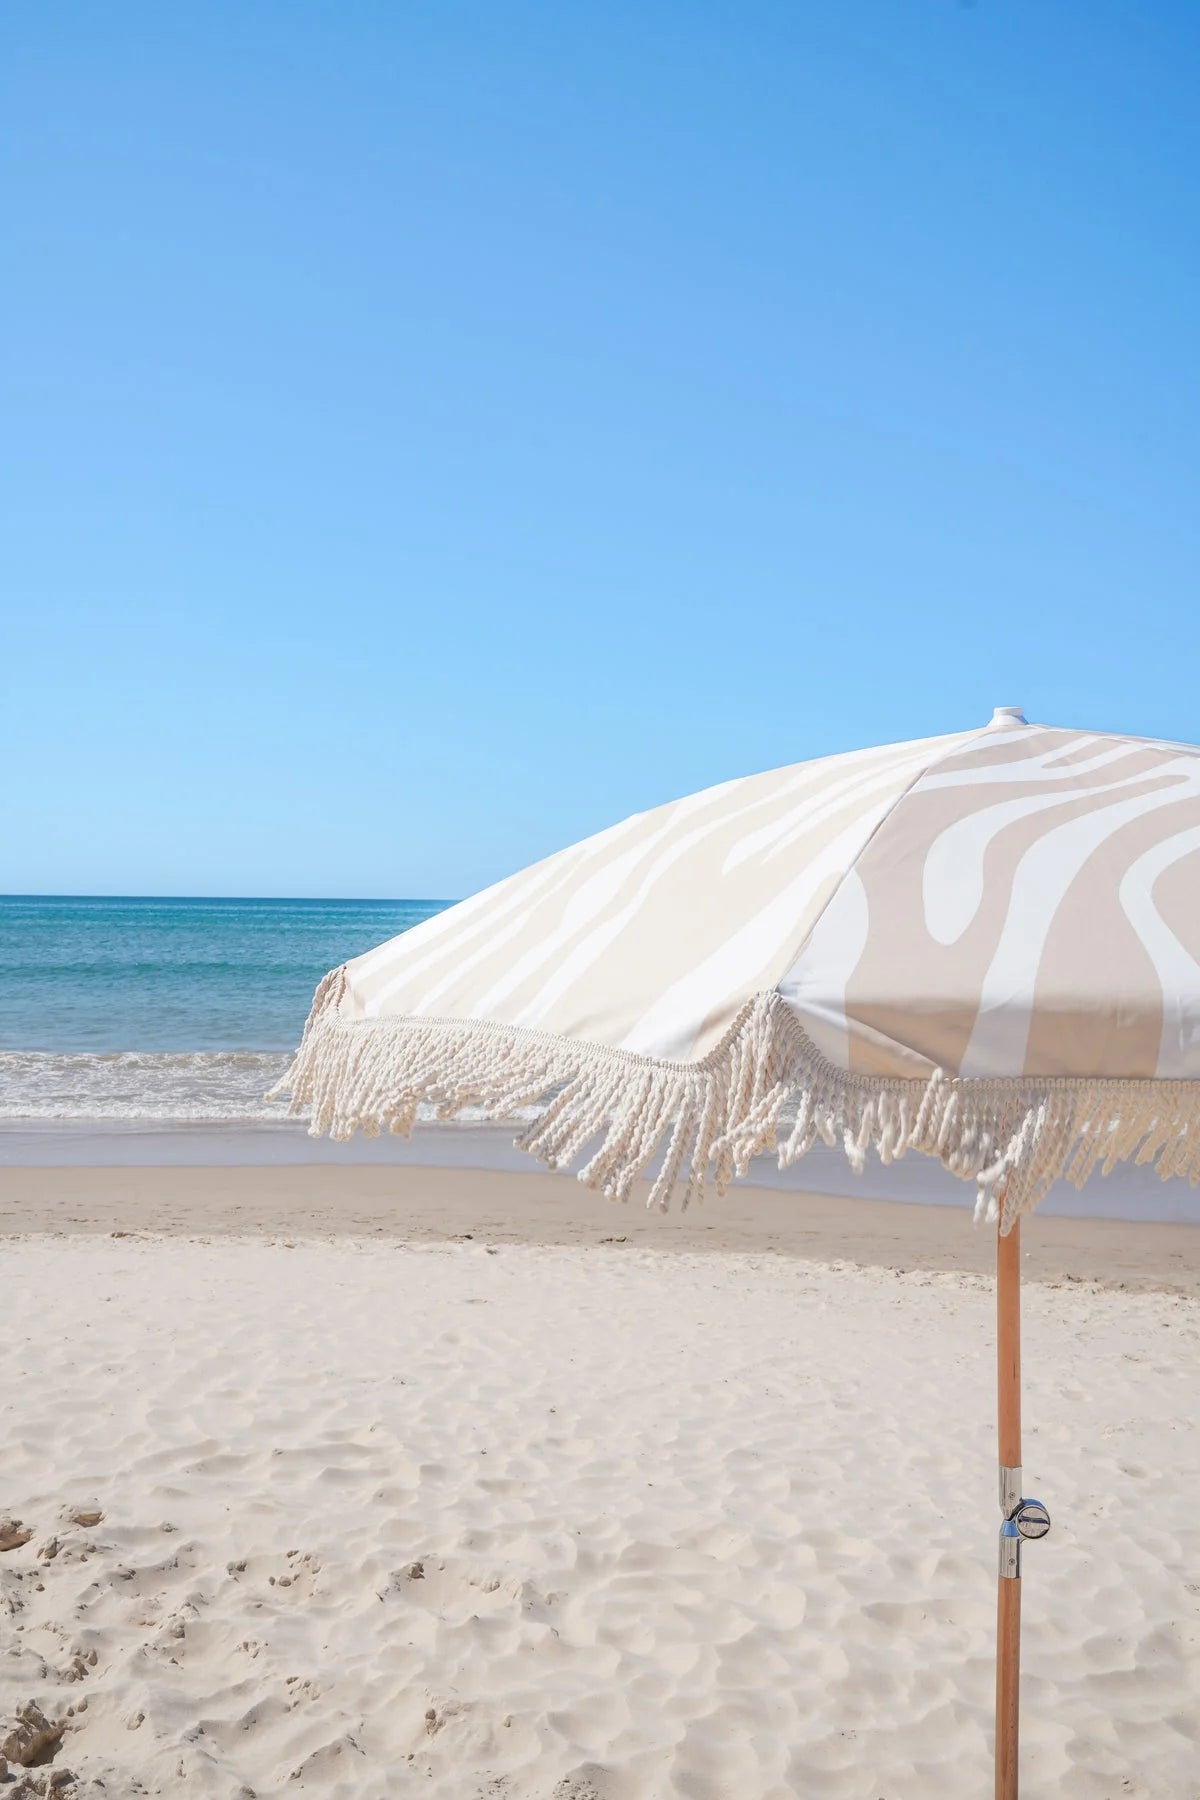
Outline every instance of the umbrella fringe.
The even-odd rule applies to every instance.
[[[1080,1187],[1094,1171],[1128,1160],[1156,1165],[1161,1177],[1200,1181],[1200,1082],[1068,1079],[960,1080],[937,1070],[926,1080],[893,1081],[846,1072],[824,1058],[776,992],[746,1003],[719,1045],[695,1064],[663,1061],[522,1028],[459,1019],[342,1019],[345,970],[336,968],[320,983],[296,1058],[270,1098],[291,1093],[290,1113],[311,1112],[310,1133],[345,1140],[358,1131],[410,1135],[423,1103],[448,1119],[470,1106],[507,1123],[523,1108],[547,1102],[516,1143],[551,1168],[570,1167],[591,1147],[578,1178],[616,1200],[627,1200],[635,1179],[667,1145],[647,1203],[665,1208],[680,1182],[685,1206],[711,1183],[720,1194],[759,1155],[772,1150],[782,1169],[798,1161],[818,1139],[841,1148],[859,1170],[872,1148],[888,1163],[912,1151],[931,1155],[977,1187],[976,1217],[1000,1221],[1004,1233],[1062,1177]]]

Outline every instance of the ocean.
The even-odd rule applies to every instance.
[[[283,1072],[302,1031],[316,983],[326,970],[441,911],[448,901],[97,898],[0,896],[0,1121],[187,1124],[279,1121],[282,1108],[264,1104],[264,1094]]]
[[[460,1166],[527,1169],[533,1165],[512,1148],[512,1128],[486,1127],[474,1108],[461,1115],[473,1131],[429,1130],[412,1147],[388,1136],[336,1146],[306,1138],[302,1121],[287,1121],[286,1108],[263,1097],[284,1071],[304,1026],[315,986],[326,970],[443,910],[445,901],[0,897],[0,1166],[45,1163],[427,1160]],[[762,1186],[812,1187],[818,1192],[964,1206],[964,1185],[923,1156],[853,1174],[840,1150],[818,1145],[800,1168],[781,1175],[768,1157],[759,1159],[752,1179]],[[1044,1210],[1200,1223],[1200,1195],[1179,1181],[1162,1184],[1152,1170],[1125,1165],[1108,1178],[1093,1177],[1082,1194],[1056,1186]]]

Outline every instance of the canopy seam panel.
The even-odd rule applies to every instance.
[[[990,723],[965,734],[959,734],[959,743],[935,754],[905,785],[870,832],[851,862],[838,878],[825,903],[809,924],[801,940],[789,957],[774,991],[778,992],[780,986],[804,952],[823,918],[837,898],[850,874],[854,871],[878,835],[886,826],[897,809],[927,775],[952,755],[959,754],[979,738],[987,735],[991,728]]]

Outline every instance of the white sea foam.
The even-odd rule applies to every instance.
[[[287,1054],[239,1051],[169,1053],[129,1051],[98,1055],[16,1051],[0,1053],[0,1119],[59,1121],[254,1122],[280,1119],[282,1108],[265,1104],[264,1095],[289,1066]]]
[[[68,1053],[29,1051],[0,1051],[0,1122],[211,1124],[282,1123],[287,1117],[286,1103],[267,1104],[265,1096],[286,1070],[291,1059],[287,1053],[247,1051]],[[484,1114],[469,1107],[459,1116],[465,1123],[482,1122]],[[422,1106],[418,1116],[427,1121],[436,1118],[436,1108]],[[536,1109],[523,1109],[521,1117],[531,1117]]]

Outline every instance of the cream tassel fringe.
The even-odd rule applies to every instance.
[[[627,1200],[636,1176],[667,1146],[647,1203],[665,1208],[676,1185],[684,1184],[684,1206],[712,1180],[719,1193],[762,1152],[776,1151],[781,1169],[805,1154],[818,1139],[841,1148],[859,1172],[872,1146],[886,1164],[912,1150],[937,1157],[950,1171],[977,1184],[976,1218],[1000,1219],[1004,1232],[1061,1177],[1080,1186],[1099,1165],[1107,1172],[1124,1159],[1156,1164],[1160,1176],[1200,1180],[1200,1082],[1119,1080],[959,1080],[937,1072],[927,1081],[886,1080],[846,1073],[821,1056],[777,993],[764,994],[746,1004],[720,1044],[695,1064],[665,1062],[535,1031],[468,1020],[418,1019],[340,1020],[344,973],[339,967],[321,981],[295,1062],[270,1098],[291,1091],[291,1113],[312,1109],[310,1134],[348,1140],[355,1132],[411,1134],[420,1104],[432,1104],[443,1119],[470,1105],[501,1121],[552,1096],[516,1144],[552,1168],[566,1168],[591,1149],[578,1179],[615,1200]]]

